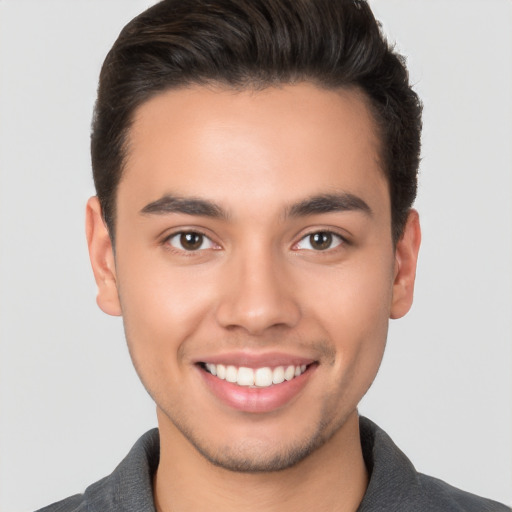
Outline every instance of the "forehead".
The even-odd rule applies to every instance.
[[[375,123],[363,94],[356,89],[326,90],[307,83],[256,90],[235,90],[217,87],[195,86],[161,93],[137,108],[129,135],[127,159],[119,190],[131,189],[130,201],[141,206],[168,193],[209,197],[220,203],[234,202],[234,195],[241,198],[241,204],[249,198],[268,202],[270,198],[283,202],[290,202],[312,194],[341,191],[367,197],[384,192],[387,200],[387,184],[379,162],[379,140]]]

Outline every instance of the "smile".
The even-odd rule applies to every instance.
[[[269,367],[251,368],[242,366],[238,367],[230,365],[207,363],[203,363],[203,368],[212,375],[222,380],[235,384],[239,386],[250,387],[264,388],[290,381],[304,373],[307,369],[307,365],[298,365],[278,366],[274,368]]]

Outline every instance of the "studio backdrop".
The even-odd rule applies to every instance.
[[[99,70],[104,57],[123,25],[152,2],[146,0],[0,0],[0,511],[27,512],[84,489],[86,485],[111,472],[139,436],[157,423],[153,404],[141,386],[129,360],[121,320],[105,316],[95,305],[95,286],[87,255],[84,231],[84,206],[93,191],[89,152],[90,123]],[[512,505],[512,3],[508,0],[373,0],[372,5],[386,32],[407,58],[415,88],[425,103],[420,189],[416,206],[420,213],[423,233],[414,307],[404,319],[391,322],[387,350],[379,375],[359,410],[384,428],[420,470],[471,491]]]

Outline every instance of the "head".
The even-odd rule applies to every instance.
[[[130,353],[142,381],[157,404],[162,439],[174,439],[174,449],[192,446],[208,460],[227,469],[241,471],[273,471],[293,466],[323,448],[330,439],[357,438],[344,427],[353,423],[358,403],[376,376],[385,345],[389,318],[404,316],[411,304],[419,236],[418,218],[410,208],[415,195],[419,145],[420,109],[416,95],[410,89],[402,59],[390,52],[366,2],[341,0],[165,0],[139,16],[123,30],[103,65],[93,127],[92,156],[98,197],[89,202],[87,228],[91,258],[99,290],[97,303],[109,314],[122,315]]]
[[[195,84],[219,84],[236,90],[257,89],[306,81],[329,90],[356,88],[364,93],[379,133],[381,166],[388,183],[391,202],[392,236],[395,243],[402,234],[408,212],[416,196],[420,146],[421,118],[421,105],[415,92],[411,89],[403,58],[394,52],[383,36],[367,3],[362,0],[222,0],[207,2],[200,0],[164,0],[138,16],[125,27],[107,56],[102,68],[92,129],[91,148],[94,181],[105,221],[113,241],[115,236],[116,194],[129,148],[128,137],[136,108],[165,90],[185,88]]]

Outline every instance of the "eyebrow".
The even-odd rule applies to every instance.
[[[312,196],[290,206],[285,209],[285,217],[303,217],[318,214],[349,211],[359,211],[371,217],[373,213],[369,206],[362,198],[350,193],[333,193]],[[229,220],[229,213],[214,202],[204,199],[192,197],[182,197],[168,194],[144,206],[139,213],[146,215],[150,214],[163,215],[171,213],[179,213],[196,216],[202,216],[216,219]]]
[[[371,208],[362,198],[350,193],[333,193],[331,194],[322,194],[313,196],[297,203],[289,207],[286,212],[286,216],[291,217],[299,217],[325,213],[351,211],[359,211],[369,216],[373,215]]]
[[[153,214],[160,215],[172,213],[179,213],[197,216],[201,216],[225,220],[229,217],[226,211],[216,204],[208,200],[192,197],[183,197],[171,195],[164,195],[163,197],[146,205],[140,212],[142,214]]]

